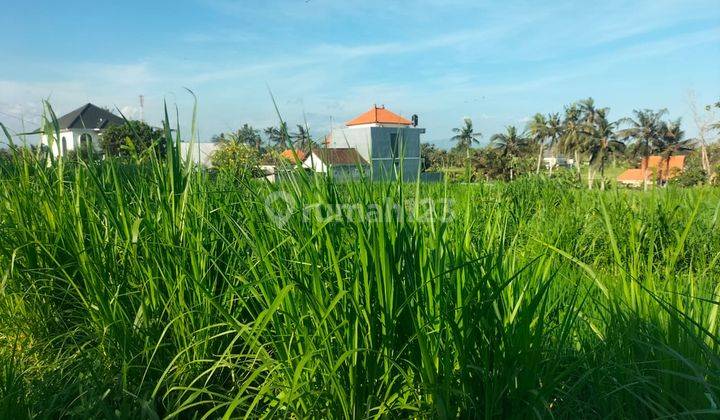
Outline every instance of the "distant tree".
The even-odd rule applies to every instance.
[[[549,141],[548,146],[552,152],[558,142],[560,137],[562,134],[562,124],[559,113],[553,113],[547,115],[547,135]],[[550,168],[550,169],[552,173],[552,168]]]
[[[544,145],[549,136],[548,122],[544,115],[536,113],[527,124],[526,130],[531,140],[538,146],[539,150],[536,168],[536,174],[539,175],[541,166],[543,161]]]
[[[272,165],[276,166],[287,162],[287,160],[281,156],[281,152],[275,149],[271,148],[266,150],[265,150],[260,159],[260,164]]]
[[[684,187],[690,187],[702,184],[707,181],[707,175],[702,166],[701,157],[697,156],[694,160],[689,157],[685,163],[685,167],[683,171],[669,181],[672,184]]]
[[[309,133],[309,132],[305,126],[298,124],[297,127],[297,132],[292,134],[291,137],[293,140],[294,147],[304,150],[308,150],[312,144],[314,144]]]
[[[675,155],[692,151],[695,149],[695,139],[685,139],[685,132],[681,128],[681,120],[679,119],[669,122],[663,122],[661,126],[659,140],[657,144],[657,149],[666,165],[665,172],[665,176],[669,175],[670,167],[670,158]]]
[[[697,132],[697,136],[696,140],[700,148],[700,155],[702,170],[706,175],[708,183],[712,183],[712,180],[717,176],[710,162],[708,152],[709,141],[716,130],[720,129],[720,124],[716,123],[714,108],[712,105],[706,105],[704,112],[699,109],[694,91],[690,90],[688,93],[688,103]],[[720,108],[720,102],[718,102],[716,107]]]
[[[500,151],[503,157],[509,158],[509,164],[510,180],[514,179],[514,173],[518,158],[520,157],[524,149],[527,147],[528,141],[527,137],[522,133],[518,133],[516,127],[512,126],[508,126],[505,133],[494,134],[490,140],[496,149]]]
[[[451,139],[456,142],[456,146],[455,146],[458,151],[465,152],[475,144],[479,143],[479,138],[483,135],[479,132],[474,131],[472,120],[469,118],[464,118],[464,126],[459,128],[453,128],[452,132],[456,133]]]
[[[280,141],[281,137],[279,133],[279,131],[277,127],[268,127],[263,130],[263,132],[267,138],[268,142],[269,143],[274,146],[279,146]]]
[[[506,170],[509,165],[510,157],[503,155],[501,151],[492,147],[485,147],[473,151],[472,156],[472,165],[475,173],[482,176],[485,180],[498,179],[506,179]]]
[[[601,119],[605,118],[610,109],[606,108],[597,108],[593,99],[594,98],[588,98],[583,100],[578,101],[578,108],[581,114],[581,119],[590,130],[595,127],[595,126]]]
[[[239,129],[233,132],[229,133],[224,137],[230,140],[253,147],[258,150],[260,150],[262,142],[262,139],[260,135],[260,131],[254,128],[246,123]]]
[[[280,123],[279,127],[268,127],[263,130],[268,139],[269,143],[284,150],[288,147],[289,139],[289,135],[287,127],[287,123],[283,121]]]
[[[588,188],[592,189],[594,178],[593,170],[599,170],[601,178],[601,190],[605,189],[606,180],[604,175],[606,164],[610,156],[616,153],[622,153],[625,149],[625,144],[617,138],[614,130],[617,123],[609,123],[606,117],[606,112],[603,112],[596,116],[592,126],[589,126],[589,130],[587,138],[587,151],[589,154],[588,177]]]
[[[165,142],[162,130],[150,126],[144,122],[135,120],[131,120],[123,124],[113,125],[106,129],[100,137],[101,148],[109,155],[114,156],[129,156],[135,154],[141,154],[151,147],[155,148],[156,151],[160,157],[165,153]]]
[[[710,129],[713,130],[718,131],[716,132],[720,133],[720,121],[715,121],[717,122],[712,122],[710,125]],[[711,111],[715,108],[720,109],[720,101],[719,101],[705,107],[707,111]]]
[[[718,101],[713,104],[707,105],[706,106],[706,110],[710,111],[713,107],[716,108],[720,109],[720,101]]]
[[[702,134],[704,134],[704,130],[700,129],[701,139],[701,145],[703,156],[703,166],[707,174],[709,184],[715,184],[718,178],[717,175],[720,171],[720,164],[715,167],[710,165],[710,163],[707,152],[707,145]],[[706,108],[710,118],[707,128],[709,131],[713,131],[720,135],[720,120],[715,120],[714,108],[720,109],[720,100],[711,105],[707,105]]]
[[[658,150],[658,146],[661,140],[663,127],[662,116],[666,114],[667,110],[654,111],[647,109],[643,110],[633,110],[633,117],[623,118],[618,122],[628,125],[628,127],[617,132],[620,138],[631,141],[631,150],[634,156],[640,155],[645,159]],[[647,165],[642,165],[644,180],[647,176]],[[647,183],[643,182],[644,188],[647,191]]]
[[[558,146],[562,149],[564,154],[572,153],[574,156],[574,163],[577,171],[578,179],[580,176],[580,153],[583,148],[584,132],[584,125],[581,118],[581,111],[576,103],[565,108],[561,132],[559,137]]]
[[[237,178],[242,178],[250,176],[255,176],[260,174],[259,166],[260,160],[260,156],[258,150],[250,145],[242,143],[237,140],[227,140],[220,143],[219,147],[209,156],[213,167],[222,172],[231,174]]]
[[[439,149],[434,145],[426,143],[421,143],[421,156],[423,160],[423,170],[436,169],[449,164],[448,159],[448,154],[445,150]]]

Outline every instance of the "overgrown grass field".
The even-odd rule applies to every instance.
[[[165,157],[145,156],[143,161],[57,162],[47,166],[43,157],[24,151],[1,166],[0,182],[0,418],[57,417],[156,418],[160,417],[419,418],[495,417],[632,418],[677,416],[712,417],[720,414],[719,302],[720,298],[720,192],[716,189],[661,189],[649,192],[614,190],[602,192],[567,188],[550,180],[526,178],[510,183],[468,184],[341,183],[300,174],[280,184],[210,175],[183,162],[174,146]],[[335,203],[353,205],[352,216],[332,217]]]

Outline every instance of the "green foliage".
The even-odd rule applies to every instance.
[[[498,150],[503,158],[504,165],[511,181],[517,176],[519,167],[523,160],[523,155],[528,156],[524,153],[529,149],[529,140],[524,132],[519,134],[515,126],[508,126],[505,133],[500,133],[493,135],[490,139],[492,146]]]
[[[287,159],[281,156],[281,154],[278,150],[274,149],[269,149],[264,152],[260,158],[259,162],[263,164],[269,165],[273,165],[278,166],[278,165],[287,164]]]
[[[310,146],[316,144],[312,139],[308,130],[305,126],[298,124],[297,127],[297,132],[292,134],[291,137],[293,139],[293,143],[294,147],[303,150],[309,150]]]
[[[507,127],[506,132],[493,134],[490,145],[477,149],[471,149],[475,135],[471,120],[467,120],[465,127],[452,129],[455,134],[452,138],[458,144],[444,155],[433,149],[428,149],[425,154],[432,157],[443,156],[450,167],[464,168],[470,156],[474,172],[471,178],[482,179],[511,180],[532,171],[539,175],[544,168],[543,155],[562,155],[575,161],[576,178],[585,177],[591,189],[596,183],[603,189],[614,180],[605,174],[608,164],[630,167],[639,165],[643,157],[658,153],[666,158],[674,155],[690,153],[695,148],[694,140],[686,138],[679,119],[668,121],[664,119],[667,110],[635,110],[632,117],[613,121],[608,120],[610,108],[598,107],[591,97],[573,103],[566,107],[563,116],[557,113],[545,115],[537,113],[528,121],[525,132],[520,132],[513,126]],[[581,166],[587,167],[587,175],[580,175]],[[453,175],[450,180],[467,180],[467,176],[459,178]],[[545,176],[549,175],[551,171],[545,168]],[[493,148],[501,153],[492,153]],[[432,163],[425,168],[432,168]]]
[[[262,139],[260,135],[260,131],[246,123],[239,129],[235,131],[227,133],[221,133],[220,135],[216,135],[212,137],[213,142],[233,142],[250,146],[260,151],[262,144]]]
[[[453,133],[457,133],[450,139],[456,142],[455,151],[464,155],[467,150],[471,148],[473,144],[478,144],[481,133],[474,130],[472,120],[469,118],[465,118],[463,127],[457,128],[452,128]]]
[[[494,148],[481,148],[473,152],[472,159],[473,170],[478,174],[481,179],[491,180],[492,179],[503,179],[507,173],[506,168],[508,165],[508,157],[498,150]]]
[[[266,127],[263,131],[267,138],[270,144],[274,146],[283,150],[287,148],[289,144],[291,139],[286,122],[282,121],[278,127]]]
[[[578,177],[576,172],[571,169],[560,168],[553,171],[553,172],[547,175],[549,179],[553,180],[555,182],[559,185],[568,188],[578,188],[582,187],[581,181]]]
[[[249,176],[256,176],[260,175],[259,167],[260,161],[260,156],[258,150],[251,146],[235,141],[223,141],[220,145],[218,149],[214,151],[210,157],[212,165],[217,170],[231,174],[236,177]]]
[[[12,157],[13,155],[11,151],[8,148],[0,147],[0,162],[4,163],[8,163],[12,161]]]
[[[438,148],[434,145],[423,143],[421,145],[421,157],[423,160],[423,171],[435,171],[447,166],[453,165],[450,161],[450,157],[447,151]]]
[[[703,170],[701,160],[699,154],[692,154],[687,157],[685,163],[685,169],[670,180],[670,183],[677,186],[690,187],[706,183],[707,179],[707,173]]]
[[[101,148],[110,156],[130,156],[142,154],[150,148],[154,148],[158,155],[164,155],[165,151],[165,145],[161,130],[152,127],[141,121],[132,120],[120,125],[112,125],[105,130],[100,138]]]

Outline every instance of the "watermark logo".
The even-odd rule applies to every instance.
[[[437,199],[427,198],[419,200],[407,200],[401,203],[388,199],[381,203],[314,203],[300,204],[291,194],[281,191],[270,194],[265,200],[265,210],[272,221],[281,228],[294,216],[298,217],[305,223],[314,221],[322,224],[331,223],[375,223],[396,221],[401,222],[426,223],[448,222],[454,218],[454,199]]]
[[[287,223],[297,207],[293,198],[289,193],[282,191],[276,191],[269,195],[265,200],[265,211],[274,223],[278,226],[282,227]]]

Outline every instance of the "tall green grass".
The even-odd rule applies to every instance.
[[[127,161],[53,162],[20,148],[0,171],[0,417],[295,417],[304,418],[449,417],[712,417],[720,413],[720,368],[718,330],[720,291],[720,191],[710,189],[602,192],[567,189],[548,180],[525,178],[512,183],[458,185],[346,182],[301,173],[280,184],[212,175],[194,168],[178,154],[177,138],[166,122],[167,157],[159,158],[152,153]],[[305,217],[338,204],[353,204],[362,218]],[[277,223],[265,204],[280,193],[275,209],[291,211],[285,223]],[[435,211],[415,217],[431,198]]]

